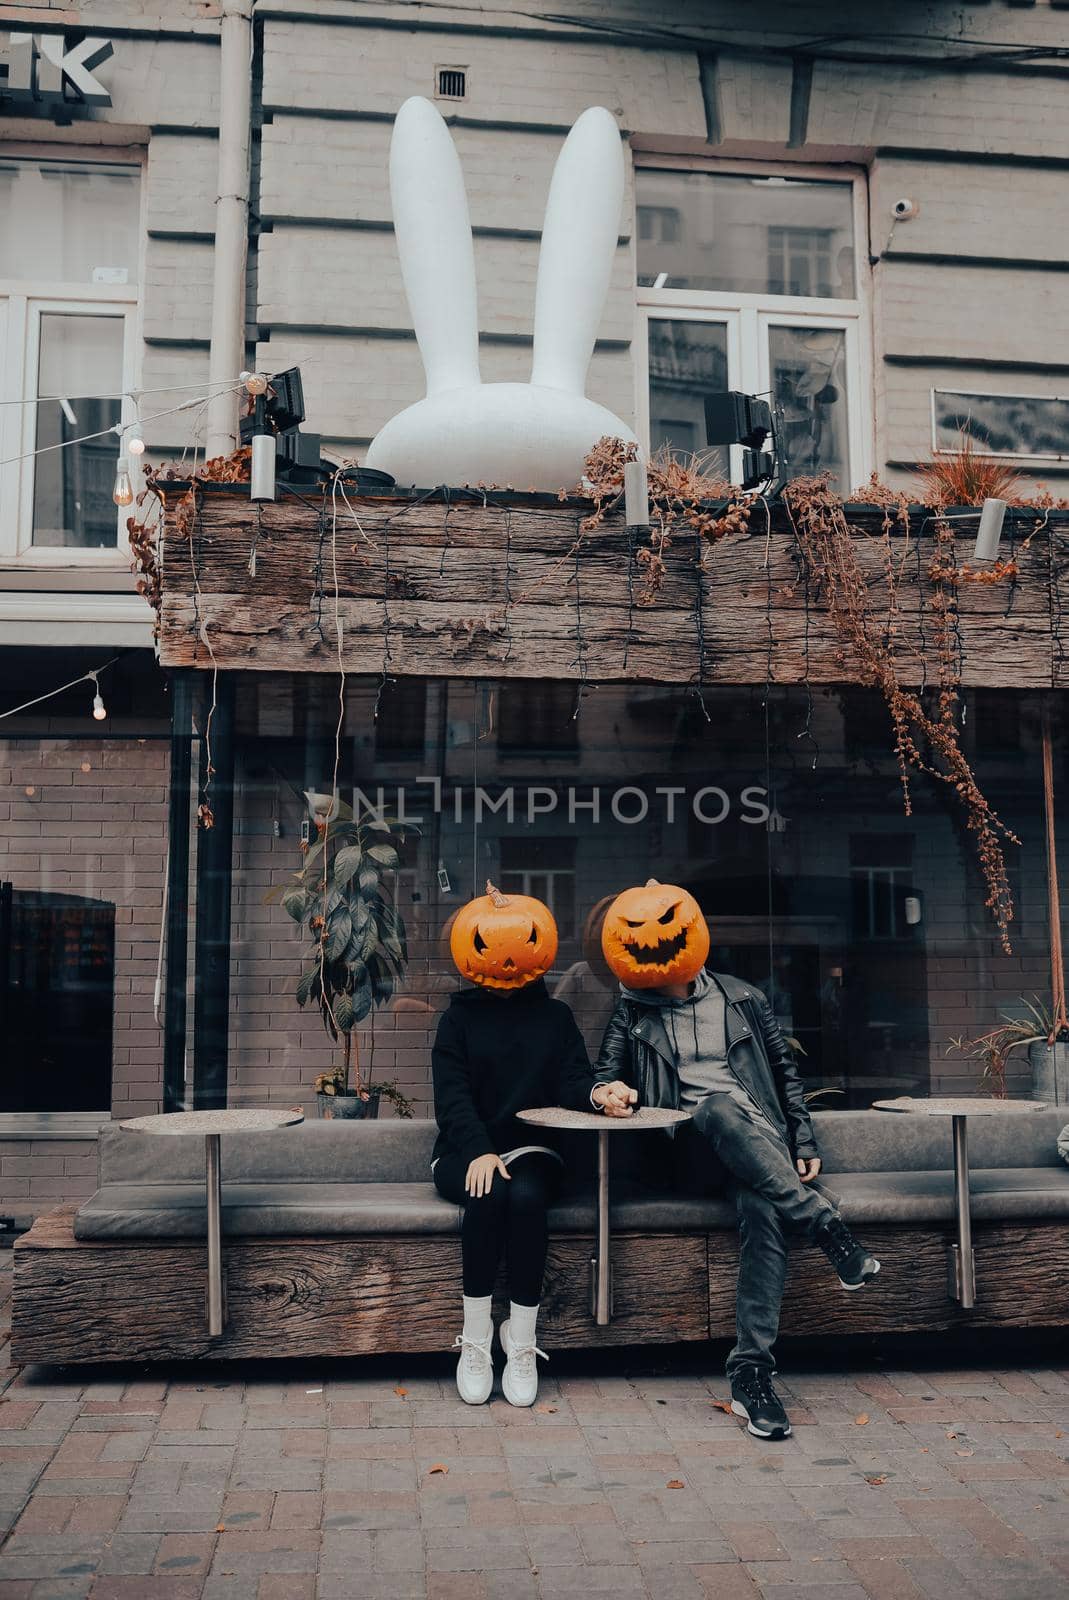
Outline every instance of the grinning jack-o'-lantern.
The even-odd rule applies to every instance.
[[[605,915],[602,930],[602,951],[611,970],[627,987],[638,989],[690,982],[702,968],[711,948],[709,930],[697,901],[684,889],[649,879],[645,886],[629,888],[617,896]]]
[[[535,898],[523,895],[504,895],[488,880],[485,896],[475,898],[457,912],[450,935],[450,952],[460,974],[480,986],[507,990],[520,988],[544,976],[557,955],[558,939],[556,924],[546,904]]]

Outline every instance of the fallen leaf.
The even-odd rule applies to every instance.
[[[955,1454],[960,1457],[968,1457],[974,1454],[973,1450],[966,1449],[956,1451]]]
[[[668,1481],[666,1487],[670,1489],[681,1489],[685,1488],[685,1484],[683,1480],[679,1479],[673,1479]]]
[[[958,1435],[956,1432],[947,1432],[945,1436],[948,1440],[953,1440],[957,1439]]]
[[[535,1409],[538,1413],[545,1414],[552,1414],[556,1413],[558,1408],[556,1406],[545,1404],[540,1404],[535,1407]]]
[[[227,1531],[225,1523],[221,1523],[216,1526],[215,1532],[221,1533]]]
[[[854,1418],[855,1425],[860,1426],[868,1425],[869,1420],[869,1415],[866,1413],[862,1413]]]
[[[713,1400],[711,1404],[713,1408],[726,1414],[731,1415],[732,1413],[730,1404],[726,1402]]]
[[[920,1453],[929,1453],[929,1447],[921,1447]]]
[[[873,1486],[878,1486],[884,1484],[887,1480],[886,1475],[866,1475],[866,1482]]]
[[[448,1465],[440,1463],[434,1463],[428,1470],[428,1475],[447,1475],[449,1471]]]
[[[1054,1435],[1056,1438],[1060,1438],[1064,1436],[1062,1430],[1056,1430]]]
[[[408,1392],[404,1387],[398,1386],[394,1388],[394,1392],[400,1399],[406,1399]]]

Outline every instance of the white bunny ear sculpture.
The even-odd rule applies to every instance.
[[[592,107],[580,116],[565,142],[555,168],[545,215],[536,293],[531,383],[482,384],[479,373],[475,271],[469,214],[459,158],[442,117],[426,99],[413,96],[398,111],[391,144],[390,171],[392,206],[403,280],[426,375],[427,396],[390,420],[371,442],[366,465],[390,473],[400,484],[424,487],[485,483],[555,491],[578,482],[588,450],[605,434],[633,442],[633,433],[617,416],[584,396],[586,377],[612,269],[624,188],[624,163],[617,126],[607,110]]]

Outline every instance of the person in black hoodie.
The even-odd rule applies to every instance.
[[[510,1403],[529,1407],[537,1396],[536,1327],[547,1249],[546,1209],[559,1185],[563,1164],[558,1152],[532,1138],[532,1129],[517,1119],[517,1112],[545,1105],[591,1110],[594,1081],[585,1046],[569,1007],[549,996],[543,979],[556,953],[556,930],[546,906],[523,896],[502,896],[488,884],[488,894],[466,907],[455,925],[450,947],[460,972],[476,985],[455,992],[439,1023],[432,1056],[435,1111],[439,1129],[431,1169],[440,1195],[464,1207],[462,1234],[464,1323],[455,1345],[461,1350],[456,1385],[467,1404],[484,1403],[493,1386],[491,1298],[501,1256],[506,1257],[511,1316],[501,1327],[501,1343],[507,1359],[502,1388]]]

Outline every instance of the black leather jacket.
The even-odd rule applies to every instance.
[[[792,1052],[764,994],[728,974],[708,973],[724,993],[726,1003],[727,1061],[730,1069],[783,1134],[795,1157],[811,1158],[820,1154]],[[643,1105],[677,1108],[681,1102],[675,1056],[660,1011],[621,995],[607,1027],[595,1069],[596,1080],[603,1083],[619,1079],[638,1089]]]

